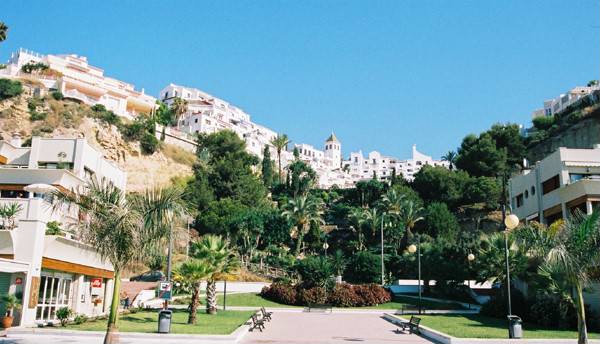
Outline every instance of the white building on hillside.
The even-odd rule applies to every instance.
[[[401,160],[393,157],[381,155],[379,152],[375,151],[370,152],[367,157],[364,157],[362,152],[352,152],[349,159],[343,162],[344,168],[348,170],[353,180],[364,180],[373,178],[374,175],[380,180],[389,180],[395,171],[397,176],[401,176],[408,181],[412,181],[415,174],[425,165],[449,167],[449,163],[441,160],[435,160],[430,156],[418,152],[415,145],[412,146],[412,158],[405,160]]]
[[[539,162],[533,167],[510,179],[509,188],[512,212],[525,221],[537,221],[549,225],[559,219],[566,219],[577,209],[588,214],[595,210],[600,210],[600,145],[593,149],[578,149],[560,148]]]
[[[184,133],[188,134],[207,133],[213,133],[220,130],[227,129],[231,130],[237,133],[241,138],[245,140],[249,151],[257,156],[262,157],[262,152],[265,145],[270,145],[270,141],[277,136],[276,132],[270,129],[252,122],[249,115],[239,108],[223,100],[197,89],[172,84],[170,84],[160,92],[160,97],[166,104],[170,106],[175,98],[181,98],[187,102],[187,111],[178,122],[178,129]],[[273,149],[272,156],[276,152]]]
[[[104,75],[104,70],[88,64],[87,57],[75,55],[44,55],[21,49],[12,54],[4,69],[0,69],[0,77],[18,78],[23,77],[33,77],[39,79],[47,88],[59,90],[65,97],[75,99],[89,105],[101,104],[118,115],[132,119],[140,113],[149,113],[155,108],[156,98],[145,94],[143,89],[137,92],[133,85]],[[48,66],[49,70],[39,73],[29,74],[22,72],[22,67],[29,63],[42,63]]]
[[[591,86],[578,86],[574,88],[563,94],[561,94],[556,98],[544,101],[544,106],[540,109],[536,109],[532,114],[532,118],[540,117],[543,116],[550,117],[560,113],[568,107],[576,102],[581,99],[589,96],[595,91],[600,90],[600,85],[593,85]]]
[[[126,173],[102,158],[101,153],[86,143],[85,139],[49,139],[37,137],[32,138],[31,147],[21,147],[20,137],[16,137],[10,142],[0,140],[0,206],[15,205],[20,208],[14,219],[3,219],[0,228],[0,295],[14,294],[21,300],[23,308],[15,314],[16,325],[32,326],[36,323],[56,322],[56,311],[62,307],[68,307],[78,314],[99,315],[107,312],[112,294],[114,271],[111,264],[101,259],[93,248],[78,240],[78,233],[70,231],[72,223],[78,221],[78,213],[73,209],[66,208],[52,210],[53,202],[50,192],[54,189],[68,191],[83,185],[88,178],[105,178],[123,190],[126,184]],[[47,232],[51,220],[60,226],[62,233]]]

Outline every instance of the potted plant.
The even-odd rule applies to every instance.
[[[0,303],[4,305],[6,311],[5,315],[2,319],[1,323],[3,328],[11,328],[13,321],[13,310],[17,310],[21,308],[20,302],[14,294],[8,294],[10,295],[3,296]]]

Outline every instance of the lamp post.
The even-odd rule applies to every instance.
[[[504,224],[506,228],[504,232],[505,242],[505,252],[506,274],[506,284],[507,292],[508,310],[508,314],[509,320],[512,315],[511,296],[511,289],[510,291],[511,286],[510,277],[509,256],[508,235],[509,231],[515,229],[519,224],[519,220],[517,216],[513,214],[509,214],[511,215],[506,216],[504,220]],[[510,328],[509,330],[509,338],[512,338]]]
[[[385,285],[385,281],[384,262],[384,232],[383,234],[384,226],[384,215],[382,212],[381,219],[381,246],[381,285],[383,286]]]
[[[467,256],[467,259],[469,263],[469,267],[471,263],[471,262],[475,260],[475,255],[471,253],[470,252]],[[470,283],[470,277],[469,275],[468,284],[469,291],[471,290]],[[468,305],[469,309],[471,309],[470,303],[470,299]]]
[[[421,236],[417,235],[417,244],[416,246],[413,244],[408,247],[408,252],[413,253],[417,252],[418,272],[418,288],[419,301],[418,310],[420,315],[421,313],[422,298],[421,283],[421,256],[420,241],[420,237]]]
[[[327,256],[327,251],[329,247],[328,243],[326,242],[325,242],[322,247],[323,247],[325,255],[326,258]]]

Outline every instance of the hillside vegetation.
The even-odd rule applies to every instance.
[[[32,136],[67,138],[84,137],[93,146],[101,150],[106,159],[114,162],[128,174],[128,190],[135,191],[142,190],[151,185],[161,185],[169,183],[171,179],[185,177],[192,174],[191,168],[195,161],[195,155],[176,146],[152,141],[152,135],[145,132],[141,121],[127,121],[98,106],[91,107],[73,100],[64,99],[59,92],[49,92],[40,84],[33,80],[21,79],[21,92],[0,97],[0,138],[8,141],[15,133],[23,137],[24,145],[28,145]],[[144,137],[151,141],[154,153],[144,147]]]

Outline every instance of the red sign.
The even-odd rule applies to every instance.
[[[23,283],[23,279],[21,277],[17,277],[15,280],[15,284],[18,285],[22,285]]]
[[[92,289],[93,288],[101,288],[102,286],[102,278],[91,278],[90,280]]]

